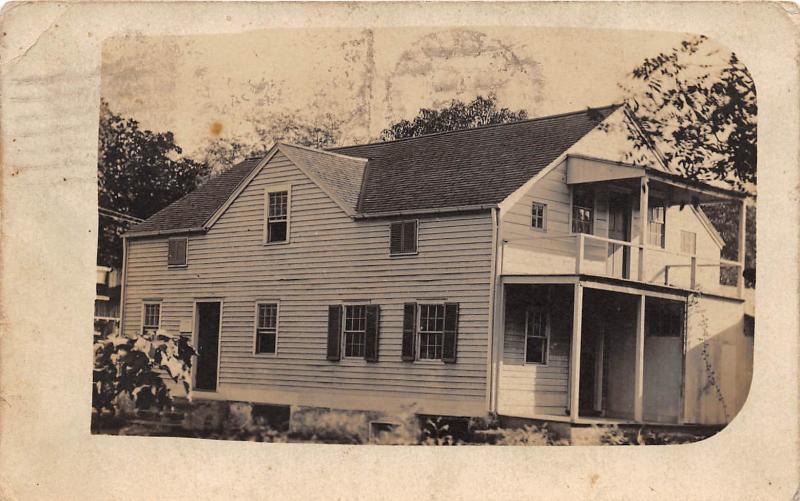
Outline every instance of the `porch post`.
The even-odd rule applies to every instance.
[[[648,207],[649,189],[648,182],[646,177],[640,177],[639,210],[640,222],[639,245],[639,259],[638,280],[643,283],[645,276],[646,251],[648,228]]]
[[[576,283],[574,287],[571,351],[570,360],[570,397],[569,401],[570,413],[570,421],[575,422],[579,416],[580,357],[581,359],[581,333],[583,297],[583,287],[580,283]]]
[[[746,224],[747,214],[746,199],[743,199],[740,206],[738,240],[738,247],[737,260],[739,263],[737,281],[737,296],[742,299],[744,292],[744,278],[743,274],[745,267],[745,257],[746,249],[745,245],[746,239]]]
[[[643,372],[644,354],[645,330],[645,295],[639,295],[637,314],[636,333],[635,356],[634,393],[634,421],[641,422],[643,418],[643,394],[644,376]]]

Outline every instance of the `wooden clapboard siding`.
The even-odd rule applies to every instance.
[[[503,353],[499,372],[498,409],[499,414],[518,416],[566,415],[568,394],[568,372],[571,330],[571,286],[508,286],[506,295],[505,334],[503,341]],[[550,327],[550,337],[547,363],[543,365],[525,363],[524,353],[525,349],[525,310],[532,301],[535,288],[542,293],[547,289],[550,295],[549,321]]]
[[[167,269],[167,238],[132,239],[128,249],[124,329],[130,334],[140,330],[143,299],[162,299],[162,327],[177,332],[181,321],[192,321],[193,301],[203,298],[219,298],[223,301],[219,383],[221,394],[258,396],[291,395],[294,403],[313,405],[302,396],[333,391],[353,396],[387,394],[398,398],[457,402],[458,413],[469,407],[476,414],[485,411],[487,339],[492,243],[492,224],[490,212],[419,217],[419,255],[411,257],[389,258],[389,220],[351,220],[344,211],[285,157],[278,152],[206,234],[189,236],[187,268]],[[424,300],[457,302],[460,306],[457,364],[401,362],[403,303]],[[380,305],[379,363],[367,363],[361,360],[326,361],[327,305],[366,301]],[[292,183],[289,244],[263,245],[264,192],[265,186]],[[254,305],[259,299],[280,301],[277,356],[253,355]]]
[[[503,265],[503,274],[574,274],[576,247],[573,239],[554,240],[549,237],[570,234],[570,191],[566,181],[566,162],[562,162],[528,189],[502,216],[500,232],[505,243]],[[681,252],[681,230],[695,233],[698,264],[697,283],[708,292],[721,292],[719,285],[720,268],[712,265],[719,265],[720,248],[696,212],[689,207],[672,206],[667,209],[665,249],[649,246],[645,269],[645,280],[663,284],[666,278],[666,267],[670,265],[669,284],[689,288],[691,257]],[[583,272],[587,274],[606,275],[607,249],[606,243],[586,240]],[[601,185],[596,185],[594,235],[608,237],[608,209],[609,189]],[[531,228],[531,206],[534,201],[547,204],[547,229],[543,232]],[[631,194],[632,216],[631,229],[632,241],[637,244],[642,225],[635,194]],[[631,252],[631,276],[635,279],[639,257],[636,250]],[[656,190],[652,190],[651,200],[662,195]]]

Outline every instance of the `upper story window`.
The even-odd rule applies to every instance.
[[[648,243],[655,246],[663,248],[665,247],[665,220],[666,208],[662,200],[652,199],[651,204],[648,208]]]
[[[573,190],[572,211],[572,233],[578,233],[593,234],[594,211],[595,201],[594,192],[592,188],[584,185],[576,185]]]
[[[183,237],[181,238],[170,238],[168,241],[168,266],[178,267],[187,265],[188,238]]]
[[[525,349],[525,363],[547,364],[548,342],[549,339],[548,330],[547,314],[545,309],[541,307],[537,307],[528,310],[526,313],[525,334],[526,332]]]
[[[160,328],[161,308],[161,302],[147,302],[143,304],[142,332],[152,331],[156,331]]]
[[[268,190],[266,196],[266,243],[278,243],[287,242],[289,237],[290,197],[290,192],[288,188],[284,188],[277,190]]]
[[[277,345],[278,303],[258,303],[256,306],[256,327],[255,354],[275,354]]]
[[[533,202],[532,205],[531,224],[532,228],[544,231],[546,231],[546,213],[547,205],[543,203]]]
[[[688,231],[684,230],[681,230],[681,252],[687,254],[692,255],[696,255],[696,241],[697,233]]]
[[[404,221],[391,223],[390,234],[390,255],[412,255],[417,253],[417,245],[418,221],[413,220],[411,221]]]

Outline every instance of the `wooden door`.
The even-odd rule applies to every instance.
[[[198,323],[197,338],[197,358],[195,368],[195,382],[194,389],[198,390],[215,391],[217,384],[217,373],[219,353],[220,314],[221,308],[221,302],[198,302],[197,307],[197,319]]]
[[[620,193],[609,193],[608,238],[628,242],[630,241],[630,222],[631,214],[630,199],[628,195]],[[608,250],[607,272],[609,276],[629,279],[630,247],[621,245],[609,243]]]

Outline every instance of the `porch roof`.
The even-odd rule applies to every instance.
[[[746,194],[738,191],[697,180],[688,179],[676,173],[670,172],[652,167],[579,155],[569,155],[567,159],[567,184],[578,184],[616,181],[625,184],[627,180],[638,180],[642,178],[646,178],[652,181],[654,185],[663,187],[669,194],[668,204],[675,205],[681,204],[694,205],[700,203],[716,203],[746,199]]]

